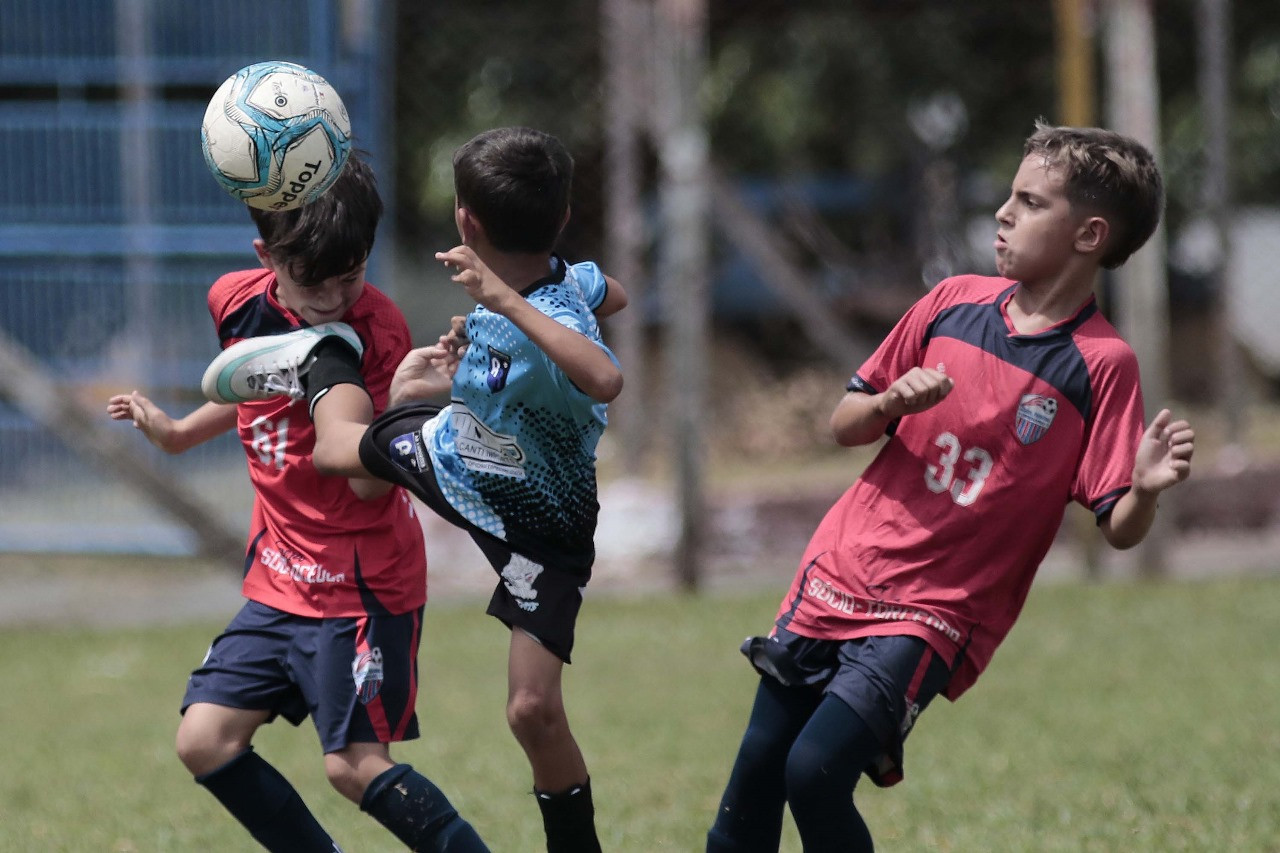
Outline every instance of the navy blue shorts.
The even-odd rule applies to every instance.
[[[440,517],[469,534],[500,577],[486,611],[511,628],[520,628],[563,661],[569,664],[583,591],[590,576],[595,553],[565,553],[538,545],[527,536],[518,545],[501,539],[470,522],[450,504],[441,491],[430,456],[423,444],[422,427],[441,410],[428,404],[409,403],[390,409],[374,420],[363,436],[360,449],[362,465],[375,476],[405,487]]]
[[[310,715],[326,755],[354,743],[387,743],[416,738],[419,734],[415,708],[417,685],[417,653],[421,637],[422,607],[404,614],[325,619],[296,616],[250,600],[209,648],[203,662],[190,676],[181,711],[198,702],[240,709],[270,711],[269,721],[280,715],[296,726]]]
[[[921,638],[905,635],[864,637],[847,640],[821,640],[801,636],[778,627],[772,636],[747,638],[740,649],[760,674],[792,687],[811,687],[841,699],[871,728],[886,750],[865,772],[878,786],[887,787],[902,780],[903,744],[919,715],[948,682],[952,672],[941,657]]]

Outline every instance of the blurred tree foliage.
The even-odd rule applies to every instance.
[[[1050,0],[965,0],[806,0],[710,0],[709,75],[704,89],[714,156],[729,173],[741,176],[856,175],[886,189],[884,204],[909,209],[926,144],[911,122],[918,106],[938,102],[964,105],[953,139],[931,138],[963,175],[961,201],[973,211],[995,210],[1020,157],[1020,145],[1038,116],[1056,120],[1054,13]],[[406,238],[451,239],[451,152],[479,129],[525,123],[553,132],[566,141],[580,165],[573,226],[565,241],[580,254],[598,256],[601,244],[602,83],[598,0],[540,0],[536,2],[452,0],[400,1],[395,18],[398,221]],[[1280,21],[1271,0],[1235,0],[1232,147],[1237,202],[1274,204],[1280,197]],[[1162,155],[1169,187],[1169,226],[1174,229],[1197,208],[1204,133],[1198,108],[1196,0],[1161,0],[1156,6],[1164,134]],[[1098,86],[1106,87],[1098,34]]]

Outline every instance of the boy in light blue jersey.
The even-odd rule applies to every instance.
[[[463,245],[437,255],[478,305],[434,345],[409,352],[392,380],[391,407],[368,427],[344,417],[352,395],[365,394],[358,375],[360,355],[339,335],[301,337],[282,347],[280,337],[259,339],[232,358],[218,357],[207,372],[224,381],[204,384],[251,397],[296,370],[317,430],[314,464],[323,474],[371,474],[404,486],[445,519],[469,532],[500,576],[487,611],[510,627],[508,723],[530,762],[549,853],[599,851],[588,772],[564,711],[560,675],[570,659],[582,591],[591,576],[598,505],[594,451],[607,423],[606,408],[622,389],[622,375],[616,359],[602,341],[596,319],[626,307],[626,292],[592,263],[568,264],[551,252],[568,218],[573,161],[556,138],[527,128],[504,128],[480,134],[455,153],[456,222]],[[451,402],[443,409],[418,401],[448,392]]]
[[[433,421],[426,431],[428,450],[444,497],[472,524],[515,545],[563,551],[570,562],[581,562],[578,572],[589,572],[597,514],[595,448],[607,424],[606,404],[579,390],[537,343],[503,315],[481,305],[466,318],[465,336],[469,341],[453,379],[447,416]],[[616,364],[601,338],[593,310],[605,302],[609,283],[593,262],[570,265],[553,256],[546,275],[520,292],[536,310],[585,338]]]

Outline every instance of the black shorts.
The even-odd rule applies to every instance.
[[[566,663],[570,662],[576,621],[595,554],[566,554],[523,541],[518,545],[499,538],[470,522],[448,502],[441,489],[422,435],[423,426],[440,412],[440,407],[419,403],[407,403],[388,410],[373,421],[361,440],[360,455],[363,466],[374,476],[403,486],[443,519],[469,533],[500,578],[486,611],[512,628],[521,629]]]
[[[415,706],[418,680],[417,657],[421,633],[422,607],[404,614],[357,617],[312,618],[290,614],[250,600],[213,642],[199,667],[191,674],[180,710],[200,701],[240,709],[269,711],[268,722],[280,715],[296,726],[310,715],[326,755],[354,743],[390,743],[419,737]]]
[[[946,685],[952,672],[943,659],[921,638],[906,635],[870,636],[846,640],[824,640],[808,638],[777,627],[771,637],[749,637],[740,648],[760,674],[792,687],[809,686],[835,696],[852,708],[886,748],[884,753],[864,771],[878,785],[887,788],[903,778],[903,746],[919,714]]]

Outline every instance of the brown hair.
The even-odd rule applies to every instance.
[[[1151,152],[1138,141],[1118,133],[1100,128],[1054,127],[1040,120],[1024,146],[1024,156],[1042,155],[1049,168],[1059,170],[1064,179],[1064,193],[1070,204],[1096,212],[1108,221],[1111,233],[1099,262],[1103,268],[1113,269],[1121,265],[1149,239],[1159,223],[1164,203],[1162,177]]]

